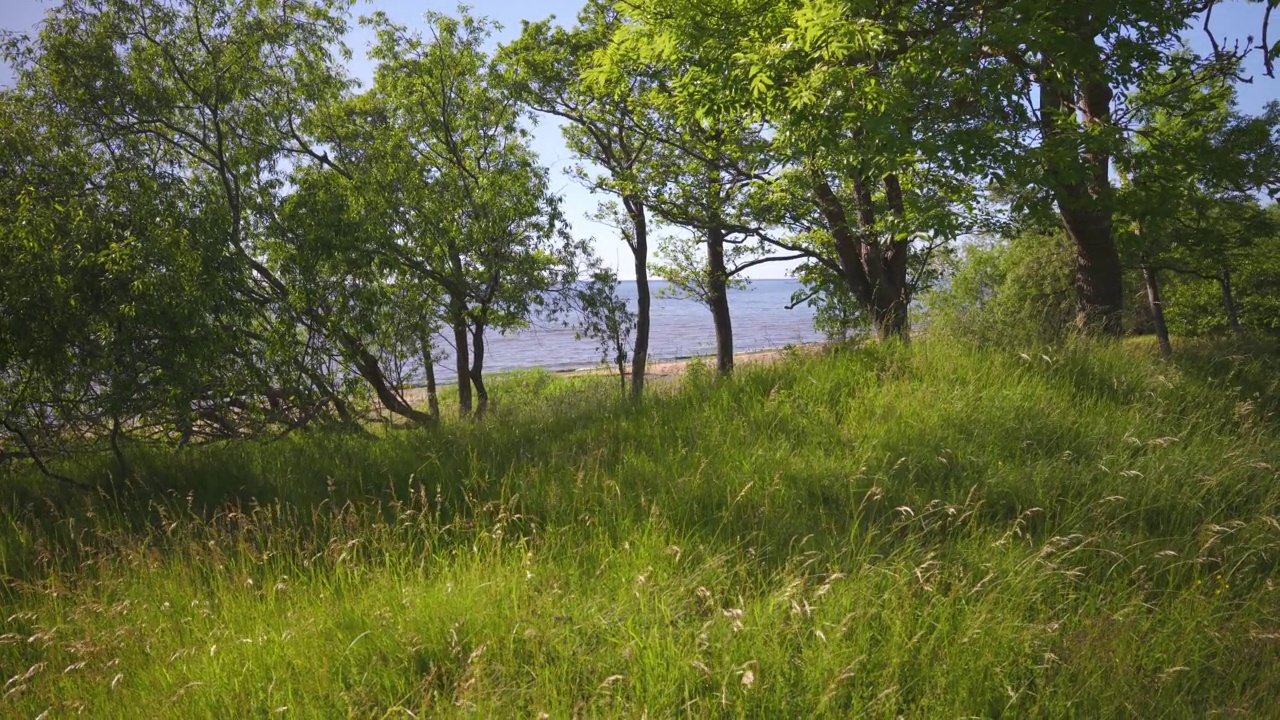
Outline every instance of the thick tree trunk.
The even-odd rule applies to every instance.
[[[485,328],[484,322],[477,320],[473,332],[473,352],[470,376],[476,391],[476,414],[482,417],[488,408],[489,398],[483,380],[483,367],[485,352],[484,336]]]
[[[1099,212],[1076,207],[1071,208],[1059,202],[1066,231],[1077,246],[1076,279],[1078,322],[1087,332],[1117,337],[1122,333],[1123,283],[1122,269],[1117,249],[1113,241],[1111,216],[1109,212]]]
[[[866,315],[871,319],[877,333],[882,339],[897,338],[907,339],[909,332],[908,314],[909,294],[906,275],[908,240],[894,240],[884,248],[875,236],[876,213],[870,184],[860,180],[853,183],[854,199],[859,225],[857,232],[850,226],[844,204],[823,177],[817,175],[815,186],[815,204],[822,213],[833,238],[842,275]],[[901,217],[905,212],[898,178],[891,174],[884,178],[887,202],[891,211]]]
[[[1229,328],[1237,339],[1243,336],[1243,331],[1239,319],[1232,288],[1230,271],[1227,265],[1223,264],[1220,268],[1219,275],[1219,282],[1221,289]]]
[[[893,338],[908,341],[910,335],[909,316],[910,290],[907,277],[907,262],[909,251],[909,240],[896,238],[890,241],[887,251],[882,256],[883,266],[882,291],[879,295],[883,298],[878,302],[881,321],[877,324],[882,340]],[[888,174],[883,178],[886,200],[890,213],[900,220],[905,218],[905,206],[898,176],[894,174]]]
[[[631,397],[633,401],[638,401],[642,398],[645,382],[651,322],[651,298],[648,278],[647,257],[647,222],[645,205],[636,197],[630,196],[624,198],[624,203],[633,226],[632,248],[636,276],[637,296],[637,317],[631,367]]]
[[[1065,230],[1077,247],[1076,278],[1078,317],[1082,329],[1088,333],[1117,336],[1122,333],[1123,281],[1122,269],[1112,230],[1112,189],[1110,183],[1110,154],[1105,147],[1089,147],[1098,142],[1084,134],[1084,151],[1060,167],[1047,167],[1050,187],[1058,206]],[[1064,153],[1081,139],[1079,132],[1063,128],[1061,119],[1079,111],[1086,129],[1109,125],[1112,120],[1110,103],[1114,92],[1096,70],[1085,74],[1078,102],[1073,100],[1070,86],[1057,76],[1052,67],[1039,78],[1041,95],[1041,127],[1045,143],[1060,144]],[[1081,42],[1093,45],[1092,35],[1082,30]]]
[[[460,415],[469,416],[472,410],[472,398],[470,368],[470,346],[468,328],[465,316],[465,308],[461,299],[457,298],[450,301],[450,321],[453,328],[455,352],[459,409]]]
[[[1161,356],[1167,358],[1173,355],[1168,330],[1163,311],[1163,302],[1158,282],[1158,271],[1145,262],[1142,270],[1155,331],[1158,339]]]
[[[433,419],[438,421],[440,417],[440,412],[437,383],[431,345],[429,341],[424,337],[421,341],[422,359],[426,383],[429,412]]]
[[[725,232],[719,228],[712,228],[708,233],[707,241],[708,255],[708,303],[713,317],[717,346],[717,375],[726,376],[732,373],[734,358],[732,325],[727,295],[728,273],[724,256],[724,246]]]

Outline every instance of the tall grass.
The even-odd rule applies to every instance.
[[[111,486],[108,463],[67,469],[98,480],[104,492],[83,498],[23,475],[3,479],[0,715],[117,717],[400,716],[1041,716],[1193,716],[1280,711],[1280,591],[1276,586],[1280,539],[1280,390],[1276,355],[1184,347],[1176,364],[1161,363],[1149,346],[1080,346],[1041,353],[984,350],[926,339],[909,347],[879,346],[752,367],[721,383],[698,373],[635,409],[614,400],[615,387],[521,375],[488,421],[364,437],[320,434],[172,453],[134,451],[131,483]]]

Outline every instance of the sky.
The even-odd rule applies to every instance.
[[[564,209],[577,237],[594,237],[598,254],[606,264],[618,269],[621,279],[634,279],[630,252],[615,229],[589,219],[601,197],[592,195],[564,174],[574,161],[562,140],[558,122],[544,117],[534,129],[533,145],[543,162],[551,171],[552,185],[564,198]],[[520,32],[522,19],[541,20],[553,14],[559,23],[572,24],[583,0],[471,0],[472,12],[495,20],[504,27],[493,39],[494,45],[514,39]],[[1221,4],[1214,9],[1212,29],[1222,45],[1229,46],[1238,39],[1242,45],[1247,36],[1260,34],[1264,5],[1232,0]],[[379,10],[388,14],[392,20],[410,27],[421,27],[422,13],[431,10],[453,14],[458,6],[457,0],[360,0],[353,12],[356,17]],[[1258,52],[1253,54],[1245,72],[1254,78],[1252,84],[1242,84],[1239,89],[1240,109],[1247,113],[1256,113],[1269,101],[1280,100],[1280,80],[1265,77]],[[41,0],[0,0],[0,29],[29,33],[35,28],[49,4]],[[349,68],[351,74],[366,84],[372,79],[373,66],[365,56],[373,34],[357,25],[346,41],[354,56]],[[752,278],[783,277],[795,263],[776,263],[753,267],[745,273]],[[1212,49],[1204,31],[1197,26],[1185,35],[1193,48],[1202,53]],[[0,63],[0,86],[10,84],[12,77],[8,67]]]

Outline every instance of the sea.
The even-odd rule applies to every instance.
[[[813,328],[814,310],[803,303],[794,309],[786,309],[801,286],[797,281],[789,279],[751,280],[746,288],[729,290],[729,299],[735,352],[750,352],[824,340],[824,335]],[[540,368],[556,371],[599,366],[602,358],[594,340],[575,340],[573,330],[557,322],[535,321],[531,326],[504,335],[490,334],[486,339],[485,370],[489,373],[521,369]],[[649,358],[654,361],[715,354],[714,326],[709,309],[697,300],[672,296],[666,282],[652,282],[651,328]],[[636,304],[636,282],[623,280],[618,287],[618,295],[627,301],[634,313]]]

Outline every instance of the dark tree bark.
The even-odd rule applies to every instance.
[[[440,417],[440,412],[437,383],[431,346],[429,341],[424,337],[421,341],[422,360],[425,374],[429,412],[433,419],[438,421]]]
[[[414,408],[395,390],[387,379],[376,357],[356,338],[350,334],[344,332],[341,337],[348,352],[352,357],[355,368],[360,376],[373,388],[378,399],[388,411],[421,425],[429,425],[434,421],[431,416]]]
[[[113,416],[111,430],[109,436],[109,445],[116,462],[120,475],[122,481],[128,480],[131,474],[129,466],[120,444],[120,440],[122,433],[122,427],[121,422],[118,416]]]
[[[1243,336],[1243,332],[1240,322],[1231,284],[1231,274],[1228,266],[1224,263],[1220,266],[1219,275],[1219,282],[1222,293],[1229,328],[1237,339]]]
[[[489,398],[483,380],[483,367],[485,351],[484,337],[485,325],[484,321],[477,321],[472,332],[473,342],[473,351],[470,375],[471,381],[475,387],[477,404],[476,409],[477,416],[483,416],[488,408]]]
[[[1172,355],[1171,343],[1163,310],[1163,303],[1158,280],[1158,271],[1148,263],[1144,261],[1143,268],[1143,276],[1156,335],[1158,339],[1161,356],[1167,358]]]
[[[1087,332],[1116,337],[1122,333],[1123,282],[1122,269],[1112,230],[1112,190],[1109,177],[1110,153],[1086,137],[1083,151],[1075,150],[1079,134],[1062,126],[1061,118],[1079,111],[1085,128],[1109,125],[1112,121],[1111,104],[1113,93],[1109,85],[1096,69],[1085,73],[1079,83],[1081,91],[1076,99],[1073,89],[1049,66],[1048,71],[1040,73],[1041,105],[1041,128],[1045,141],[1065,155],[1070,147],[1074,157],[1058,156],[1058,166],[1048,167],[1049,182],[1065,229],[1077,248],[1076,273],[1077,308],[1080,325]],[[1092,47],[1094,41],[1091,33],[1082,29],[1080,41]]]
[[[465,306],[461,298],[454,296],[450,301],[450,319],[454,335],[459,411],[462,416],[469,416],[472,410],[472,399],[470,369],[470,346],[468,328],[465,316]]]
[[[648,278],[647,257],[647,225],[646,208],[638,196],[625,196],[624,205],[633,226],[631,249],[633,253],[637,290],[637,317],[631,369],[631,399],[638,402],[642,397],[645,383],[651,321],[651,298]]]
[[[893,240],[885,246],[875,237],[876,214],[871,187],[866,181],[858,180],[853,183],[854,201],[860,226],[855,230],[850,224],[845,206],[824,177],[816,174],[814,202],[823,216],[834,242],[842,276],[867,316],[871,318],[879,337],[907,339],[909,334],[908,309],[910,295],[907,280],[908,240]],[[901,216],[905,213],[898,177],[891,174],[884,178],[887,202],[891,212]]]
[[[883,299],[878,302],[883,318],[879,325],[882,340],[892,338],[907,341],[910,336],[909,315],[910,289],[907,278],[907,265],[909,250],[909,241],[905,239],[892,239],[883,258],[884,276],[882,283]],[[889,173],[883,180],[889,212],[899,219],[905,218],[905,207],[898,175]]]
[[[711,228],[707,234],[708,264],[708,294],[707,301],[713,317],[717,344],[717,375],[726,376],[732,373],[734,360],[732,325],[727,295],[728,271],[725,262],[724,251],[725,231],[720,228]]]

